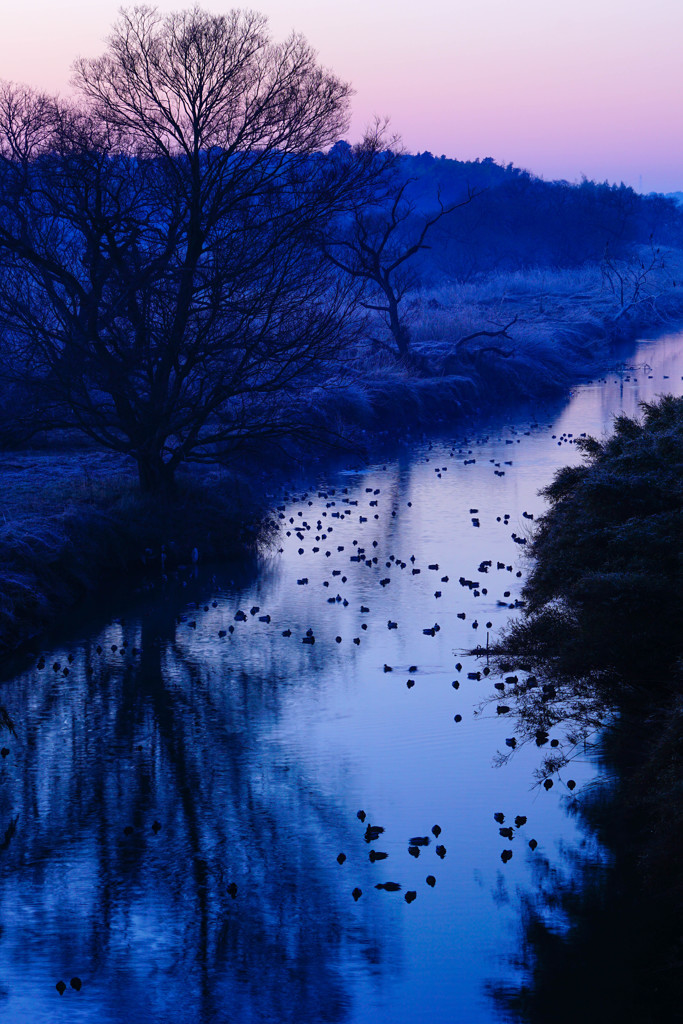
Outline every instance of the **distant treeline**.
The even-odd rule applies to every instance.
[[[466,194],[468,189],[481,193],[474,201],[436,223],[428,238],[430,249],[420,255],[422,282],[435,283],[442,277],[468,280],[480,273],[537,266],[568,267],[602,259],[607,245],[613,256],[623,255],[636,244],[683,247],[683,211],[673,199],[660,195],[640,195],[624,184],[612,185],[585,180],[576,185],[563,181],[547,182],[510,164],[502,166],[490,158],[472,161],[437,158],[428,152],[401,157],[400,174],[411,179],[410,196],[418,213],[426,213],[438,206],[438,195],[446,206]]]

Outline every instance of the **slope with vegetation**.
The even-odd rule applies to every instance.
[[[644,404],[642,420],[618,416],[611,436],[603,442],[591,437],[575,439],[585,458],[582,465],[562,468],[543,492],[551,506],[538,522],[531,547],[532,564],[523,595],[527,602],[527,616],[511,626],[508,639],[511,646],[551,661],[555,670],[575,676],[607,675],[658,693],[678,690],[683,680],[683,591],[680,585],[683,574],[683,399],[668,395],[651,404]]]

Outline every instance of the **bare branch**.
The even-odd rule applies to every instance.
[[[475,332],[460,339],[456,342],[456,350],[466,343],[479,337],[500,337],[509,338],[508,330],[517,322],[518,318],[516,315],[512,320],[503,327],[497,330],[493,331],[482,330]],[[505,351],[491,347],[490,348],[477,350],[482,352],[487,351],[494,351],[507,357],[513,354]]]

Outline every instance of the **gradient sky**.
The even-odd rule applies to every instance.
[[[546,178],[623,181],[638,189],[664,191],[683,190],[683,132],[680,109],[683,98],[683,0],[503,0],[417,0],[256,0],[248,5],[269,15],[274,36],[279,39],[294,29],[303,33],[319,53],[321,61],[354,86],[352,141],[375,115],[391,117],[391,129],[402,136],[406,149],[465,159],[490,156],[503,163],[511,162]],[[0,39],[0,76],[54,92],[68,92],[71,62],[78,56],[97,56],[121,5],[117,0],[0,0],[2,31]],[[237,5],[226,0],[208,0],[200,6],[217,13]],[[192,5],[160,0],[158,8],[170,10]]]

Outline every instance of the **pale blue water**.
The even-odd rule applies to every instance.
[[[566,405],[462,436],[406,445],[368,468],[338,472],[285,499],[280,535],[256,565],[190,572],[133,596],[116,614],[87,612],[68,640],[45,648],[45,669],[31,668],[4,683],[0,698],[17,724],[17,737],[0,736],[8,752],[0,763],[0,1013],[11,1022],[260,1022],[344,1022],[350,1024],[499,1020],[486,986],[519,980],[511,961],[521,943],[519,893],[534,885],[533,858],[543,856],[558,873],[572,870],[563,852],[575,848],[598,859],[603,853],[567,813],[567,771],[549,792],[532,786],[539,750],[523,747],[501,768],[492,764],[515,725],[486,702],[498,677],[467,679],[486,662],[464,653],[506,622],[524,579],[524,548],[510,536],[524,537],[543,504],[537,493],[559,466],[579,457],[567,434],[602,433],[615,413],[665,390],[683,391],[682,339],[674,336],[640,345],[630,361],[640,369],[577,388]],[[579,793],[598,771],[588,752],[570,766]],[[494,812],[528,817],[511,842],[500,837]],[[417,858],[408,851],[410,837],[430,837]],[[369,823],[385,829],[371,844],[363,836]],[[374,888],[387,880],[402,886],[396,893]],[[460,577],[480,583],[479,596],[458,581]],[[350,560],[361,546],[373,564]],[[63,997],[54,988],[60,978],[68,984]],[[389,856],[370,863],[372,848]],[[310,628],[316,643],[301,643]]]

